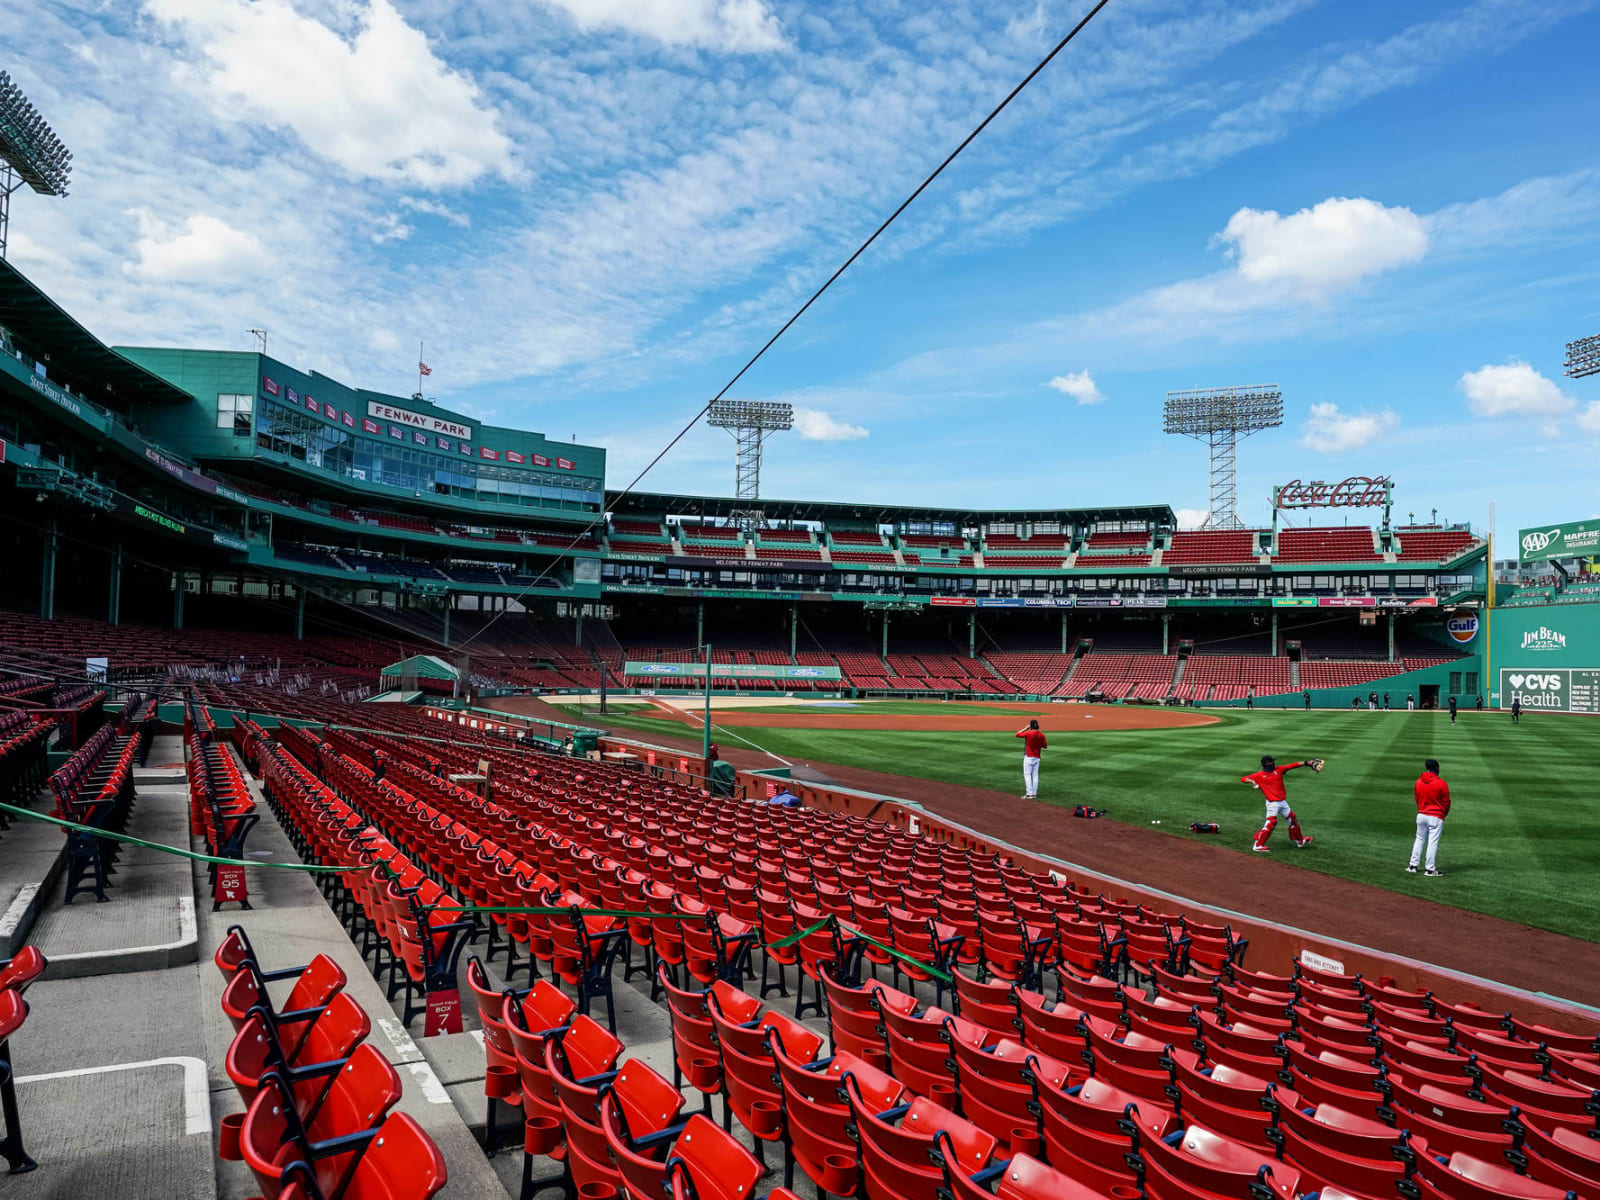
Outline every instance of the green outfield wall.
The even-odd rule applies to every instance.
[[[1490,614],[1488,681],[1490,705],[1507,709],[1517,697],[1526,711],[1600,713],[1600,604],[1566,604],[1543,607],[1495,608]]]
[[[1481,655],[1469,655],[1446,664],[1398,674],[1357,686],[1309,689],[1313,708],[1350,708],[1358,699],[1364,707],[1369,693],[1389,694],[1391,709],[1404,710],[1408,693],[1416,698],[1420,707],[1426,696],[1431,703],[1435,698],[1442,709],[1452,694],[1462,709],[1475,708],[1478,696],[1484,695],[1483,661]],[[1254,708],[1298,708],[1304,706],[1304,690],[1289,693],[1255,697]],[[1195,707],[1244,709],[1245,700],[1234,701],[1197,701]]]

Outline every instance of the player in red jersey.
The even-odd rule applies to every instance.
[[[1279,768],[1272,756],[1262,756],[1260,771],[1242,777],[1240,781],[1262,791],[1266,804],[1266,818],[1263,826],[1255,836],[1252,850],[1258,853],[1270,853],[1267,842],[1280,817],[1287,819],[1292,843],[1297,849],[1308,845],[1315,839],[1304,834],[1286,797],[1285,775],[1288,771],[1302,767],[1308,767],[1319,773],[1324,761],[1319,758],[1290,763]]]
[[[1021,798],[1026,799],[1037,798],[1041,754],[1048,744],[1037,719],[1031,719],[1027,725],[1017,732],[1016,736],[1024,741],[1023,773],[1025,790]]]

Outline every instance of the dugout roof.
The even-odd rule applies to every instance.
[[[90,400],[103,405],[112,399],[165,404],[188,404],[192,398],[185,392],[106,346],[12,265],[0,259],[0,324],[29,349],[46,357],[52,372],[109,386],[110,394],[97,394],[100,389],[85,389]]]
[[[887,524],[951,522],[963,526],[1052,520],[1081,525],[1103,522],[1143,522],[1175,526],[1176,516],[1169,505],[1141,505],[1074,508],[978,509],[960,506],[912,506],[813,500],[778,500],[763,498],[756,503],[768,520]],[[673,516],[707,518],[727,518],[736,510],[751,508],[751,502],[731,498],[649,493],[607,494],[607,511],[621,517],[646,517]]]

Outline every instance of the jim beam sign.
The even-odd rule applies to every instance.
[[[1273,496],[1274,507],[1280,509],[1297,509],[1317,507],[1384,507],[1389,503],[1393,483],[1389,477],[1352,476],[1333,484],[1318,480],[1307,482],[1298,479],[1274,489]]]

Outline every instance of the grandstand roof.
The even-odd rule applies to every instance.
[[[141,366],[135,364],[100,341],[10,263],[0,259],[0,323],[35,350],[47,353],[52,364],[62,371],[81,378],[90,377],[108,384],[117,398],[154,403],[188,403],[188,394]],[[107,397],[92,394],[90,398],[102,404]]]
[[[452,666],[437,656],[422,654],[412,656],[383,668],[381,676],[386,679],[390,676],[404,678],[423,678],[452,681],[459,679],[459,672]]]
[[[1079,508],[1041,508],[984,510],[950,506],[914,506],[807,500],[779,500],[763,498],[757,504],[769,519],[891,523],[952,522],[959,525],[1050,520],[1081,524],[1109,521],[1140,521],[1174,526],[1176,517],[1169,505],[1140,505]],[[624,516],[664,514],[691,517],[729,517],[735,510],[748,509],[752,503],[731,498],[649,493],[610,493],[606,497],[607,512]]]

